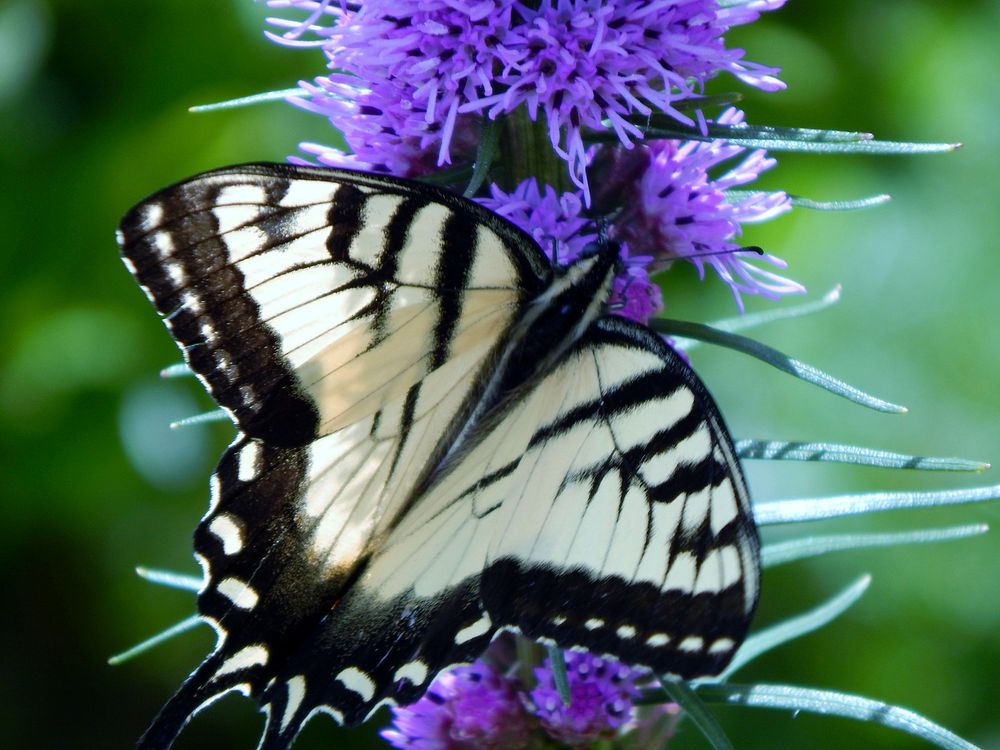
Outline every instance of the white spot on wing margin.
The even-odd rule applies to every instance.
[[[454,639],[455,643],[460,645],[467,642],[488,632],[492,624],[490,617],[484,612],[482,617],[478,620],[470,625],[463,628],[457,632]]]
[[[220,581],[216,586],[216,590],[231,601],[237,607],[241,609],[250,610],[254,608],[259,600],[259,596],[255,590],[246,583],[234,577],[229,577]]]
[[[349,690],[358,694],[366,702],[371,700],[374,696],[375,688],[375,684],[369,676],[356,667],[350,667],[341,671],[334,679],[340,682]]]
[[[304,699],[306,684],[304,675],[296,675],[288,680],[286,684],[288,694],[285,709],[282,716],[280,726],[280,731],[284,732],[296,714]]]

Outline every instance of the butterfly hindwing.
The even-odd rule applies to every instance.
[[[651,331],[624,319],[609,317],[597,321],[558,368],[536,387],[538,403],[557,403],[536,428],[515,470],[497,488],[503,495],[481,585],[488,613],[497,625],[514,627],[528,636],[615,657],[621,661],[688,678],[717,674],[727,664],[746,633],[758,596],[757,564],[758,541],[744,480],[716,406],[689,366]],[[508,419],[525,419],[513,412]]]

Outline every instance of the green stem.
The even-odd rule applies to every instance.
[[[519,108],[506,118],[506,125],[500,139],[502,157],[497,165],[498,171],[497,180],[505,190],[511,190],[522,181],[533,176],[540,185],[550,185],[559,193],[574,189],[567,172],[566,163],[553,152],[547,126],[543,120],[531,120],[524,108]]]

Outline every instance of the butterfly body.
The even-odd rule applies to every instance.
[[[206,573],[198,610],[218,631],[218,646],[163,709],[139,747],[166,748],[194,712],[230,689],[257,698],[268,715],[262,748],[287,748],[309,716],[324,711],[345,725],[361,722],[381,704],[415,701],[444,666],[474,659],[501,629],[565,646],[583,648],[686,678],[718,673],[744,636],[757,599],[757,540],[742,475],[717,408],[689,366],[647,327],[608,314],[607,302],[619,262],[616,248],[603,246],[556,270],[528,234],[476,204],[427,185],[355,172],[270,165],[250,165],[205,173],[154,195],[129,212],[120,228],[123,257],[183,350],[187,361],[239,429],[213,476],[211,507],[195,532],[195,552]]]

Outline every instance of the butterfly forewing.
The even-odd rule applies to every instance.
[[[120,227],[123,258],[161,314],[193,370],[246,434],[280,444],[301,445],[376,412],[453,356],[475,347],[482,356],[516,318],[521,305],[544,288],[545,260],[537,250],[523,252],[527,237],[485,210],[469,211],[467,203],[448,193],[351,172],[257,165],[210,172],[157,193],[130,211]]]
[[[212,478],[212,505],[195,532],[195,551],[206,572],[198,610],[220,633],[216,649],[172,698],[139,744],[144,748],[167,748],[193,712],[228,689],[250,693],[269,715],[261,748],[286,749],[310,716],[323,711],[345,725],[361,722],[380,704],[417,700],[443,667],[475,658],[501,628],[687,677],[718,673],[743,637],[757,598],[757,542],[742,476],[718,410],[687,364],[646,327],[599,314],[604,302],[575,281],[598,267],[612,274],[614,262],[588,260],[555,278],[538,245],[513,225],[471,202],[426,185],[340,170],[252,165],[210,172],[155,194],[126,215],[121,227],[122,256],[182,347],[186,360],[240,430]]]

